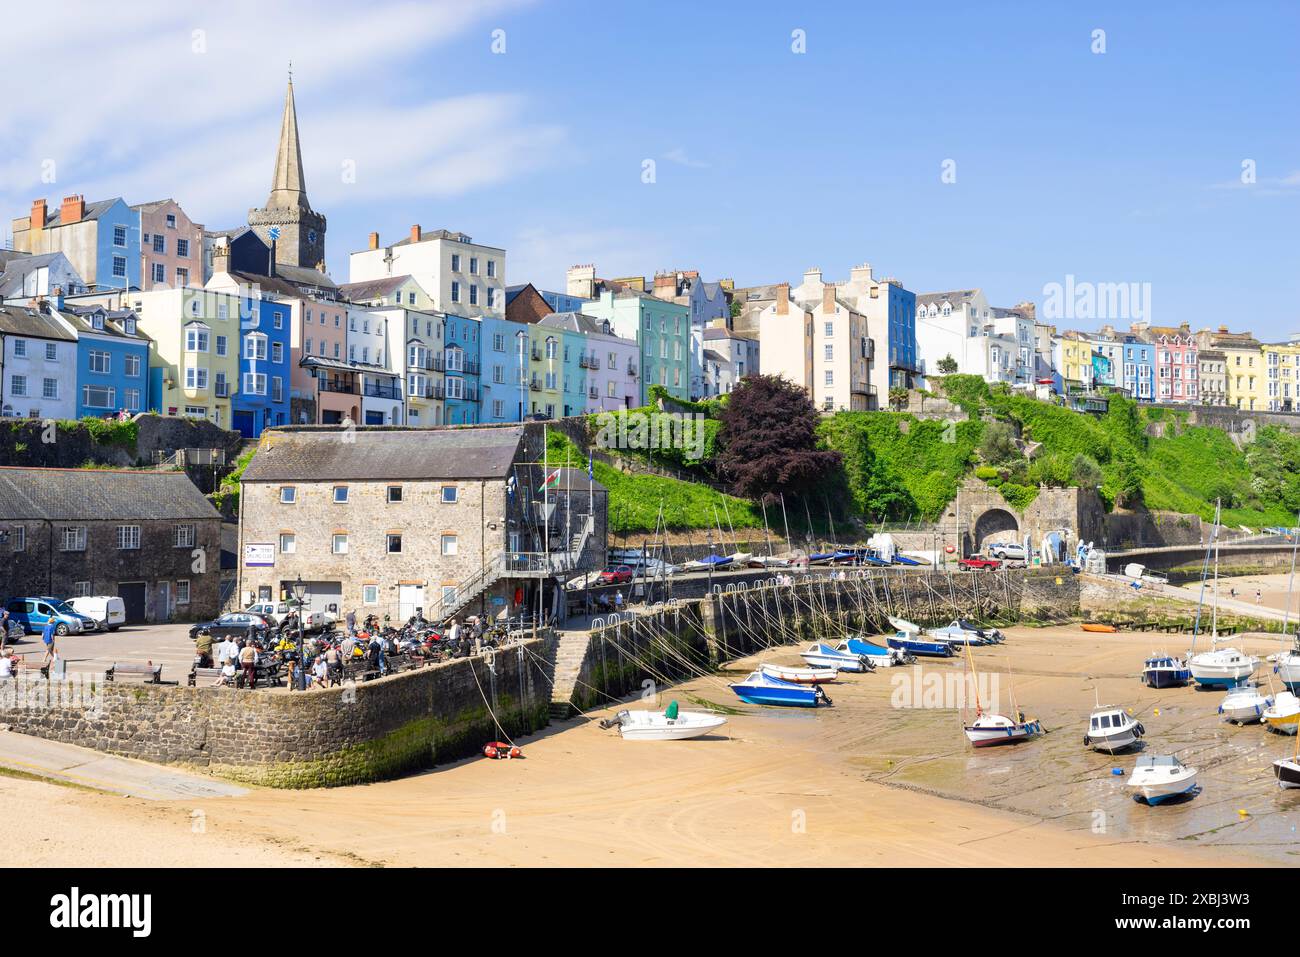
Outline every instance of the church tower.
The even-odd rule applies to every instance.
[[[249,210],[248,223],[263,241],[272,245],[272,227],[278,227],[278,236],[274,243],[276,265],[324,269],[326,218],[311,209],[306,192],[292,80],[290,75],[286,96],[271,193],[264,208]]]

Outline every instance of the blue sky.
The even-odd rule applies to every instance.
[[[508,250],[508,280],[560,288],[565,265],[593,261],[606,277],[688,267],[744,285],[797,279],[811,265],[838,279],[863,260],[918,292],[981,286],[995,305],[1042,299],[1044,284],[1066,280],[1151,283],[1153,322],[1246,327],[1271,340],[1299,331],[1296,219],[1300,210],[1299,3],[1119,3],[643,3],[576,0],[266,4],[240,0],[213,10],[147,0],[115,15],[87,0],[18,8],[8,24],[11,37],[48,35],[50,18],[81,24],[53,62],[39,44],[14,43],[11,75],[43,78],[0,108],[0,197],[7,219],[25,214],[33,197],[124,195],[132,203],[172,195],[209,227],[236,226],[268,193],[287,58],[292,55],[310,198],[328,218],[329,270],[346,280],[346,253],[363,246],[371,229],[395,240],[413,224],[453,228]],[[791,50],[795,29],[806,31],[806,53]],[[941,182],[943,161],[955,161],[956,182]],[[55,183],[40,182],[45,160],[56,163]],[[1105,30],[1105,54],[1091,52],[1096,29]],[[646,159],[656,162],[655,183],[641,182]],[[1246,160],[1255,161],[1256,182],[1240,182]],[[505,53],[491,51],[496,29],[505,30]]]

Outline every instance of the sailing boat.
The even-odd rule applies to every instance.
[[[976,718],[968,725],[963,725],[964,732],[971,744],[976,748],[1005,744],[1016,743],[1041,735],[1043,731],[1040,720],[1026,719],[1022,711],[1017,710],[1013,699],[1012,704],[1015,718],[998,713],[985,712],[979,699],[978,686],[974,663],[968,643],[966,651],[976,702]]]
[[[1197,624],[1194,628],[1192,646],[1189,650],[1188,666],[1194,680],[1201,686],[1231,689],[1254,673],[1260,661],[1234,648],[1218,650],[1213,647],[1218,644],[1217,623],[1219,551],[1219,537],[1221,513],[1221,501],[1216,501],[1214,528],[1206,558],[1206,566],[1212,551],[1214,558],[1213,601],[1212,609],[1211,650],[1198,655],[1194,654],[1205,587],[1206,568],[1202,571],[1201,599],[1198,603]]]

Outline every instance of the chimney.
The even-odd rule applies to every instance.
[[[594,298],[596,277],[594,264],[581,264],[568,268],[566,275],[566,291],[567,295],[588,299]]]
[[[778,285],[776,291],[777,295],[776,299],[775,314],[780,315],[787,315],[789,312],[789,294],[790,290],[788,282]]]
[[[376,231],[369,234],[369,250],[377,250],[379,247],[379,235]]]
[[[850,271],[850,283],[857,284],[863,284],[873,282],[873,275],[872,266],[868,263],[864,263],[853,267]]]
[[[43,199],[33,200],[30,219],[30,229],[43,229],[47,222],[46,201]]]
[[[410,239],[412,243],[418,243],[421,239],[421,226],[417,224],[410,227]]]
[[[834,313],[836,309],[836,287],[832,284],[824,284],[822,292],[822,309],[823,313]]]
[[[61,225],[79,222],[83,219],[85,210],[84,195],[74,195],[63,199],[60,212]]]
[[[653,294],[657,299],[672,300],[677,294],[677,276],[673,273],[656,273],[653,282]]]

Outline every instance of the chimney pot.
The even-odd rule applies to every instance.
[[[85,204],[83,195],[73,195],[63,199],[60,212],[61,225],[79,222],[84,218]]]
[[[35,229],[43,229],[47,222],[46,201],[44,198],[33,201],[30,222],[30,228]]]
[[[369,250],[377,250],[379,246],[379,235],[376,231],[369,234]]]
[[[419,242],[421,238],[421,226],[417,224],[410,227],[410,238],[412,242]]]

